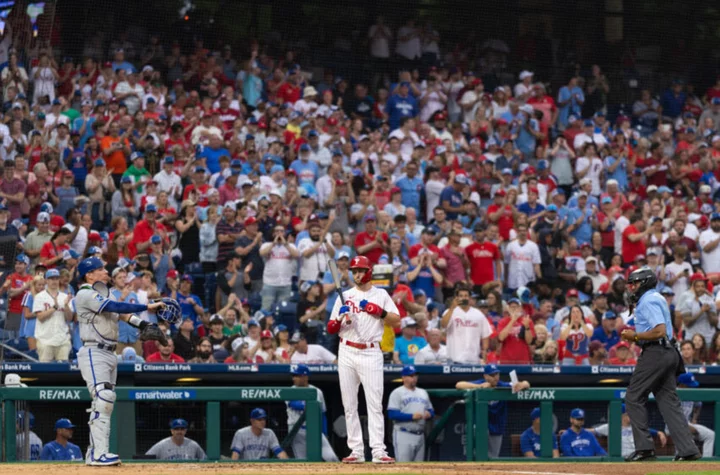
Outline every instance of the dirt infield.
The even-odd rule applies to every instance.
[[[324,474],[343,475],[357,475],[370,473],[428,475],[453,474],[460,475],[636,475],[682,472],[688,474],[695,472],[720,474],[720,462],[688,463],[659,462],[640,464],[610,463],[535,463],[510,462],[506,463],[434,463],[402,464],[379,466],[368,463],[361,465],[348,465],[321,463],[250,463],[246,464],[226,463],[208,463],[204,464],[188,463],[169,464],[153,463],[126,463],[119,467],[89,467],[84,465],[66,464],[39,464],[33,463],[0,465],[0,475],[13,475],[63,472],[62,475],[119,474],[140,473],[150,475],[195,475],[203,473],[222,474],[258,474],[271,473],[277,475],[320,475]]]

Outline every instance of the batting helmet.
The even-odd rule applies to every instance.
[[[78,271],[79,277],[83,278],[87,274],[93,271],[104,267],[103,261],[96,257],[90,257],[81,261],[78,267]]]
[[[34,415],[30,412],[26,412],[22,410],[17,413],[16,419],[17,423],[17,424],[24,427],[26,414],[27,414],[28,418],[28,425],[29,429],[33,429],[35,424],[35,419]]]
[[[370,282],[372,275],[372,266],[368,258],[364,256],[355,256],[351,261],[349,267],[353,274],[360,276],[360,283],[363,284]],[[364,272],[360,271],[360,269],[364,269]]]

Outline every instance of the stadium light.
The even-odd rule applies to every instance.
[[[622,379],[614,378],[611,378],[607,379],[603,379],[598,381],[598,383],[605,384],[613,384],[622,383],[623,381]]]
[[[176,379],[177,384],[178,383],[193,383],[202,381],[202,378],[192,377],[183,377]]]

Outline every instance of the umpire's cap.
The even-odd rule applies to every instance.
[[[310,374],[310,370],[308,366],[304,364],[298,364],[298,365],[291,367],[291,374],[295,376],[307,376]]]
[[[177,429],[182,428],[186,429],[188,428],[188,424],[186,420],[181,418],[178,418],[171,421],[170,426],[171,429]]]
[[[55,430],[62,429],[73,429],[76,427],[75,426],[69,419],[65,418],[61,418],[56,421],[55,426]]]
[[[104,267],[102,260],[96,257],[90,257],[81,261],[78,267],[78,273],[80,277],[85,277],[85,275],[93,271]]]
[[[267,414],[265,410],[261,408],[256,408],[251,411],[250,415],[250,419],[267,419]]]
[[[579,408],[576,408],[571,411],[570,417],[576,419],[585,419],[585,415],[584,410],[583,410]]]

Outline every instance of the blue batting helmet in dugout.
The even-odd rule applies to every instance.
[[[89,257],[80,262],[78,266],[78,273],[80,277],[85,277],[85,275],[93,271],[104,267],[103,261],[96,257]]]
[[[267,419],[267,414],[265,410],[261,408],[256,408],[251,411],[250,415],[250,419]]]
[[[699,386],[699,382],[695,378],[694,374],[690,373],[685,373],[678,376],[677,380],[677,384],[681,384],[686,386],[690,388],[695,388]]]

